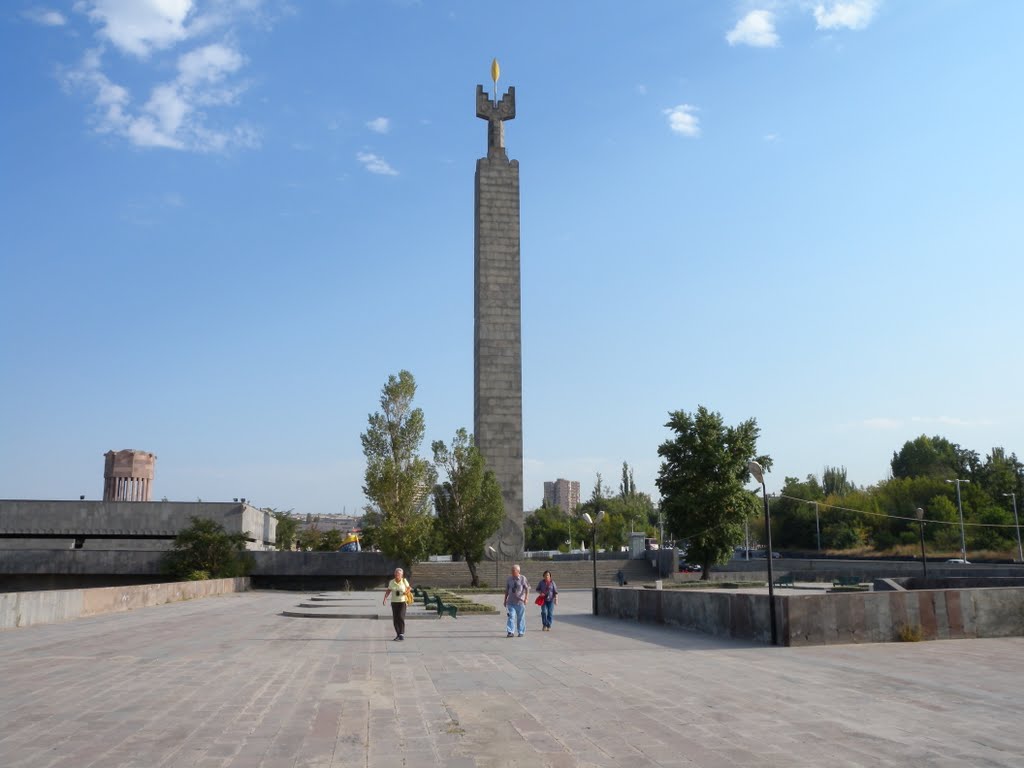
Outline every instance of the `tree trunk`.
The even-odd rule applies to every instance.
[[[711,567],[711,563],[707,561],[702,564],[702,570],[701,581],[705,581],[709,580]]]
[[[469,568],[471,576],[471,587],[479,587],[479,580],[477,571],[476,562],[467,555],[466,558],[466,562]]]

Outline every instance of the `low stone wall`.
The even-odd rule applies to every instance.
[[[775,596],[779,645],[796,646],[897,641],[902,627],[917,631],[923,640],[1024,636],[1024,588],[943,589],[900,592],[862,592]],[[714,635],[767,643],[771,641],[768,594],[723,593],[700,590],[651,590],[605,587],[598,589],[600,615],[623,619],[665,624]]]
[[[0,630],[66,621],[72,619],[130,610],[186,600],[244,591],[250,588],[249,578],[233,578],[202,581],[179,582],[102,588],[5,593],[0,593]]]

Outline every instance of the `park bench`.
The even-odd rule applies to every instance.
[[[439,593],[431,596],[424,590],[422,594],[423,604],[425,609],[435,609],[439,618],[446,613],[453,618],[457,618],[457,613],[458,609],[456,605],[448,604],[444,603]]]
[[[414,598],[418,599],[422,597],[428,593],[424,590],[417,586],[413,588],[413,592]]]
[[[436,599],[437,613],[439,619],[447,612],[453,619],[457,618],[458,606],[451,604],[445,604],[441,598],[437,595]]]
[[[795,585],[794,576],[790,573],[779,577],[774,581],[774,586],[783,587],[787,586],[790,587],[794,587]]]
[[[834,578],[832,583],[834,587],[853,587],[861,585],[861,579],[856,576],[839,576]]]

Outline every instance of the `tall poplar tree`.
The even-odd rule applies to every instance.
[[[367,462],[363,491],[370,503],[365,510],[376,543],[384,554],[401,562],[408,572],[413,563],[426,555],[431,531],[430,492],[436,478],[436,471],[431,463],[417,454],[426,431],[422,409],[412,407],[417,385],[411,373],[403,369],[397,376],[391,375],[382,390],[379,412],[368,415],[369,428],[360,436]]]
[[[464,558],[470,571],[472,586],[479,586],[477,564],[482,560],[485,541],[499,529],[505,513],[501,490],[493,471],[486,468],[484,458],[464,428],[459,428],[449,448],[443,441],[432,442],[435,465],[445,470],[448,479],[434,487],[434,503],[442,535],[450,553]]]

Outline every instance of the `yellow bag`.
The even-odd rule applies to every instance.
[[[405,590],[405,600],[407,604],[412,604],[415,602],[415,598],[409,584],[407,580],[403,579],[403,583]]]

